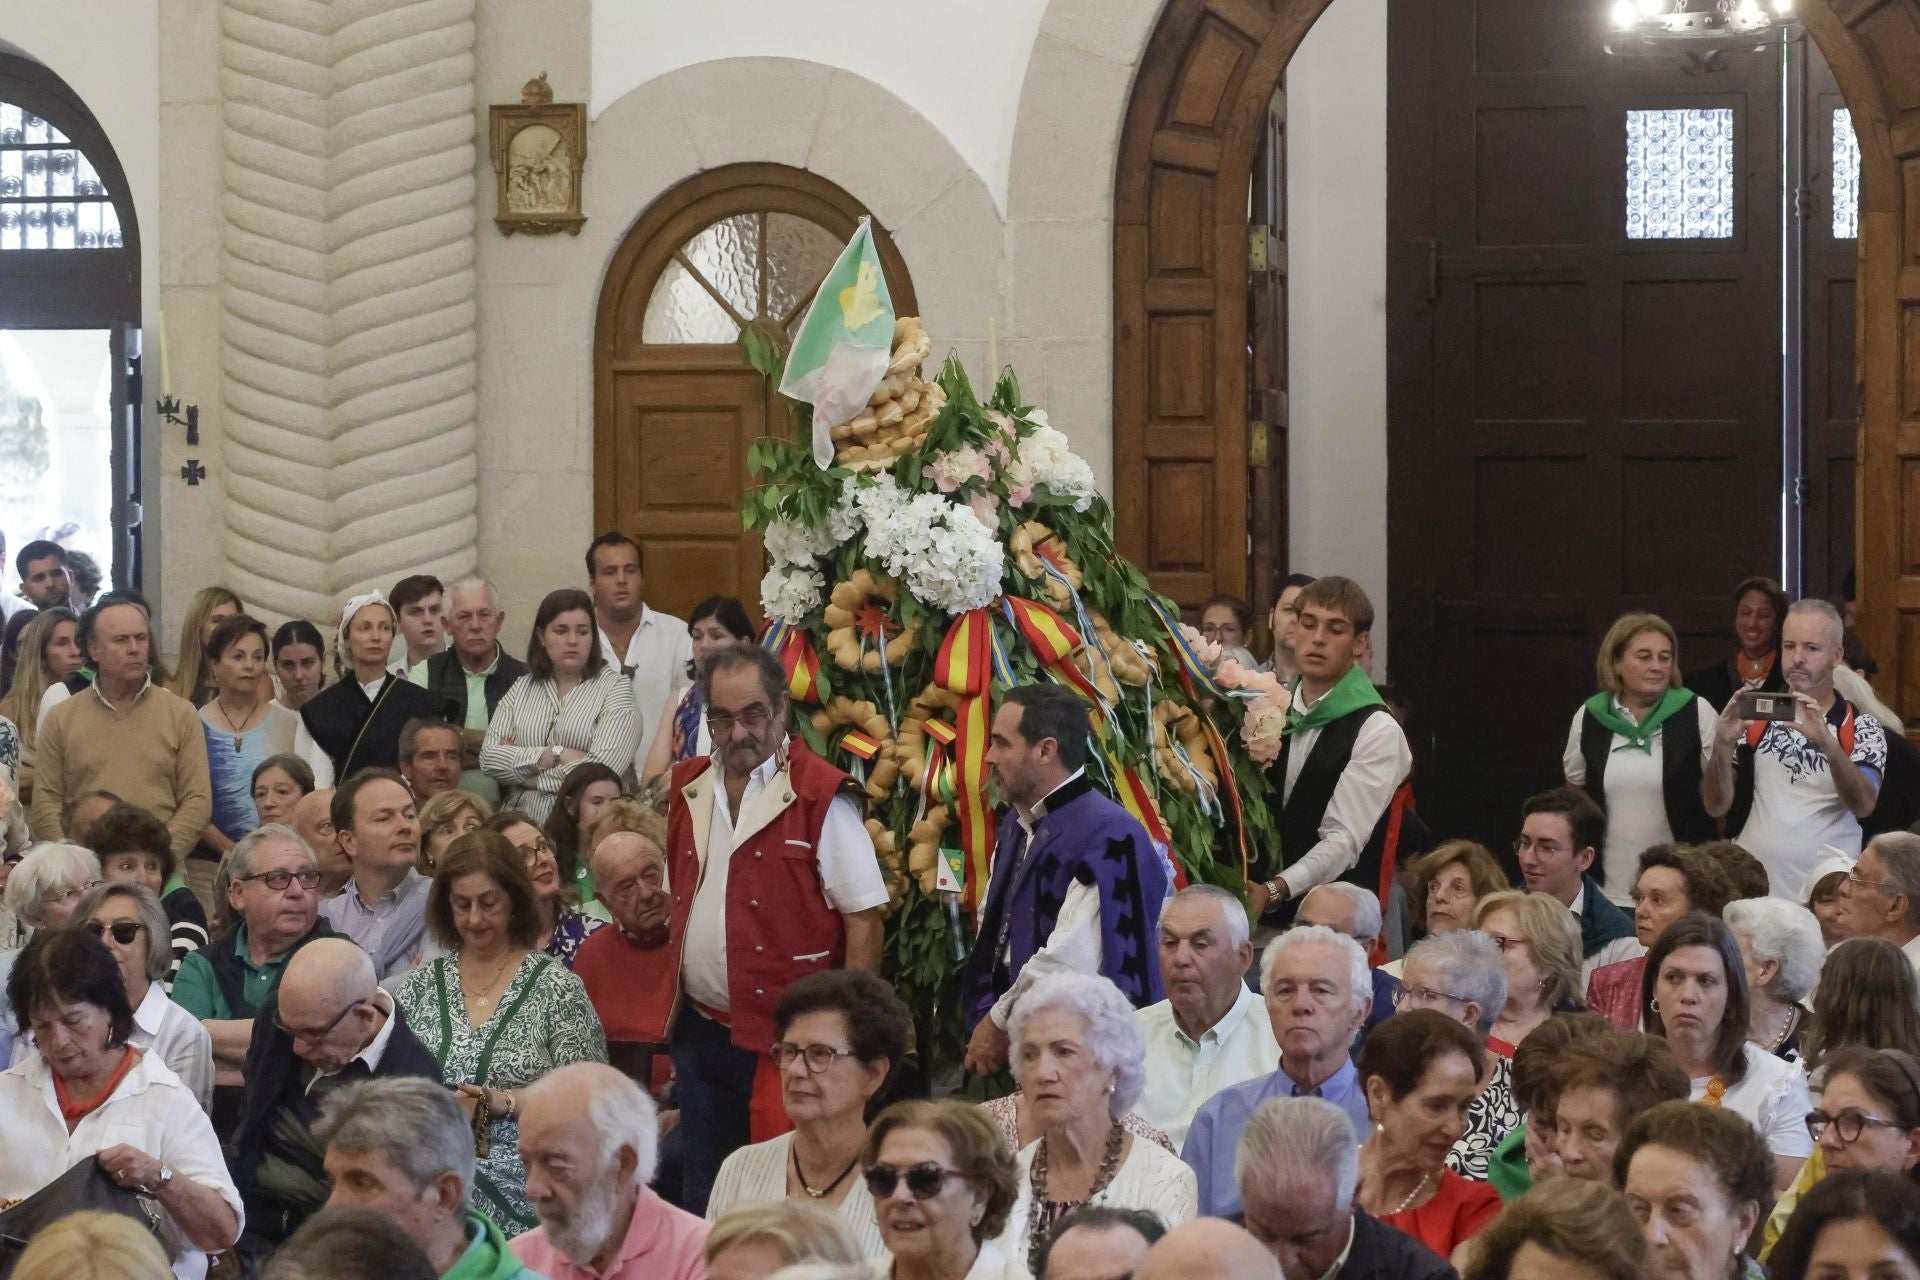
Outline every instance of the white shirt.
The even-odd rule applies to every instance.
[[[1410,748],[1398,723],[1389,713],[1369,715],[1358,731],[1350,757],[1320,822],[1318,843],[1279,874],[1294,901],[1302,897],[1313,887],[1336,880],[1356,865],[1375,827],[1413,766]],[[1282,803],[1289,797],[1322,730],[1316,726],[1291,735]],[[1311,709],[1303,689],[1298,696],[1302,712]]]
[[[1747,1070],[1742,1080],[1722,1095],[1722,1106],[1744,1118],[1758,1131],[1770,1153],[1787,1158],[1804,1158],[1812,1153],[1814,1144],[1803,1122],[1812,1108],[1806,1077],[1800,1063],[1789,1063],[1749,1042],[1743,1046]],[[1698,1102],[1706,1095],[1711,1076],[1692,1080],[1690,1100]]]
[[[1650,738],[1650,751],[1642,752],[1617,732],[1611,738],[1603,782],[1606,801],[1606,839],[1600,857],[1605,893],[1615,905],[1629,906],[1640,853],[1651,846],[1674,840],[1665,809],[1663,769],[1664,726]],[[1563,755],[1563,770],[1569,785],[1583,788],[1588,778],[1581,743],[1585,704],[1575,709]],[[1700,765],[1704,771],[1712,750],[1717,713],[1704,699],[1694,698],[1693,709],[1699,727]],[[1617,697],[1613,708],[1626,719],[1634,719]]]
[[[63,682],[54,682],[44,692],[37,711],[36,734],[44,731],[47,717],[52,709],[68,699],[72,695]]]
[[[1197,1176],[1191,1167],[1157,1144],[1134,1135],[1129,1152],[1109,1184],[1086,1203],[1146,1210],[1154,1213],[1169,1230],[1195,1218],[1198,1213]],[[1010,1261],[1027,1268],[1029,1220],[1035,1206],[1030,1170],[1040,1142],[1036,1140],[1019,1151],[1017,1173],[1018,1195],[999,1243]]]
[[[647,724],[644,709],[664,707],[672,694],[686,689],[691,683],[686,671],[692,659],[690,635],[685,621],[643,605],[640,622],[628,644],[624,657],[616,652],[604,629],[599,633],[600,649],[608,662],[623,671],[630,671],[638,739],[631,763],[631,772],[638,777],[660,724]]]
[[[0,1130],[6,1134],[6,1159],[0,1161],[0,1201],[25,1199],[79,1162],[109,1147],[127,1143],[172,1169],[175,1177],[188,1179],[218,1193],[244,1224],[244,1207],[229,1174],[207,1113],[195,1104],[190,1091],[155,1054],[142,1054],[113,1092],[109,1101],[82,1118],[70,1135],[61,1116],[51,1072],[37,1051],[0,1075]],[[163,1209],[163,1231],[177,1259],[172,1268],[178,1280],[205,1280],[207,1256],[191,1247]]]
[[[150,1051],[162,1061],[194,1096],[203,1110],[210,1112],[214,1078],[210,1034],[201,1022],[169,999],[163,983],[158,980],[151,982],[141,1004],[133,1011],[134,1030],[128,1040],[136,1047]]]
[[[1581,976],[1581,991],[1585,991],[1594,971],[1602,966],[1636,958],[1647,951],[1634,934],[1605,943],[1592,955],[1583,960]],[[1583,890],[1577,893],[1569,909],[1576,922],[1576,931],[1583,916],[1584,886]]]
[[[730,1009],[726,956],[726,894],[731,855],[737,846],[724,780],[717,763],[711,767],[712,814],[700,878],[690,910],[682,959],[683,990],[689,998],[719,1012]],[[827,904],[843,916],[879,906],[890,900],[873,845],[854,800],[841,794],[829,804],[815,853],[818,873]],[[751,773],[740,797],[740,814],[751,821],[755,801],[781,771],[782,753],[776,752]],[[795,960],[817,961],[826,957],[826,951]],[[756,822],[752,829],[757,831],[765,822]]]
[[[1134,1111],[1153,1126],[1166,1132],[1177,1150],[1182,1147],[1196,1110],[1213,1095],[1232,1085],[1271,1074],[1279,1065],[1281,1053],[1261,997],[1240,983],[1236,1000],[1226,1013],[1196,1041],[1180,1029],[1170,1001],[1165,1000],[1138,1011],[1135,1016],[1143,1036],[1145,1084]]]
[[[966,1273],[962,1280],[1033,1280],[1028,1270],[1014,1261],[1004,1250],[1004,1237],[1000,1240],[985,1240],[980,1242],[975,1260]],[[880,1256],[867,1264],[864,1273],[873,1280],[892,1280],[894,1273],[894,1261],[891,1254],[883,1250]]]
[[[1812,742],[1796,730],[1772,722],[1753,753],[1754,780],[1752,809],[1736,840],[1762,863],[1769,875],[1770,895],[1794,902],[1813,867],[1826,856],[1820,846],[1829,845],[1845,857],[1857,857],[1863,844],[1859,820],[1841,802],[1826,758]],[[1878,789],[1885,768],[1887,751],[1884,730],[1871,715],[1855,712],[1854,746],[1849,758]]]
[[[1100,897],[1097,886],[1076,881],[1067,888],[1055,924],[1045,943],[1027,961],[1008,989],[991,1007],[988,1016],[997,1027],[1006,1028],[1014,1004],[1038,979],[1052,973],[1071,972],[1100,975],[1103,956]],[[1030,851],[1034,829],[1047,813],[1047,803],[1059,791],[1083,776],[1085,769],[1076,769],[1026,812],[1015,809],[1015,817],[1025,834],[1023,848]]]
[[[714,1180],[705,1213],[710,1223],[737,1205],[785,1200],[787,1196],[787,1176],[792,1156],[792,1132],[738,1149],[725,1159]],[[865,1258],[883,1258],[888,1254],[878,1228],[874,1201],[858,1168],[847,1175],[851,1186],[834,1212]]]

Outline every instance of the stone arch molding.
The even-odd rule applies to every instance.
[[[326,619],[348,594],[420,570],[449,580],[472,573],[476,566],[474,0],[226,0],[220,11],[221,148],[224,185],[220,291],[228,584],[265,613]]]

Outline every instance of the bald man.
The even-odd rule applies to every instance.
[[[377,987],[371,958],[344,938],[324,937],[310,942],[290,959],[278,987],[256,1016],[245,1069],[246,1091],[234,1145],[232,1170],[246,1207],[246,1230],[241,1242],[243,1258],[262,1258],[327,1202],[328,1190],[322,1151],[311,1130],[324,1098],[343,1084],[357,1079],[420,1076],[440,1081],[440,1065],[407,1026],[391,995]]]
[[[337,895],[351,877],[352,863],[341,847],[330,813],[334,788],[322,788],[308,794],[297,801],[289,816],[290,824],[315,853],[321,878],[315,894],[323,902]]]
[[[592,852],[591,863],[598,898],[606,905],[618,927],[597,930],[580,946],[573,968],[599,1014],[608,1039],[609,1061],[658,1096],[670,1077],[669,1022],[677,993],[675,967],[665,948],[669,905],[663,827],[654,838],[633,831],[608,834]]]
[[[1238,1280],[1296,1280],[1283,1275],[1276,1259],[1247,1231],[1221,1218],[1200,1218],[1176,1227],[1149,1249],[1134,1275],[1137,1280],[1213,1280],[1230,1275]],[[1301,1277],[1297,1280],[1319,1280],[1315,1277]]]
[[[520,1095],[519,1154],[527,1172],[526,1194],[542,1225],[512,1240],[511,1250],[528,1269],[552,1280],[704,1280],[707,1222],[665,1203],[650,1187],[658,1156],[658,1115],[648,1093],[612,1067],[596,1063],[577,1063],[552,1072]]]

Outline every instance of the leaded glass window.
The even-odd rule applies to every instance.
[[[1848,108],[1834,108],[1832,119],[1832,234],[1835,239],[1857,239],[1860,186],[1861,153]]]
[[[1626,112],[1626,232],[1628,239],[1724,239],[1734,235],[1734,122],[1731,108],[1632,110]]]
[[[106,187],[86,155],[49,122],[16,105],[0,102],[0,251],[26,249],[97,249],[121,247],[122,239],[117,214]]]
[[[745,325],[761,319],[790,334],[843,247],[842,240],[807,218],[784,212],[766,211],[734,214],[705,227],[677,250],[651,292],[644,319],[642,341],[659,344],[724,344],[736,341]]]

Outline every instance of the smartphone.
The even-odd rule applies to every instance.
[[[1777,721],[1790,722],[1797,719],[1798,705],[1791,693],[1769,692],[1751,689],[1742,691],[1738,696],[1738,710],[1742,720],[1757,721]]]

